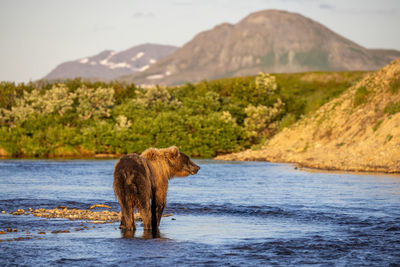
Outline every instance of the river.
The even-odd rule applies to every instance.
[[[0,231],[5,231],[0,236],[0,262],[1,266],[18,265],[36,266],[51,265],[85,266],[104,265],[122,266],[126,265],[155,266],[166,265],[199,266],[322,265],[354,266],[358,265],[381,266],[400,264],[400,176],[391,175],[320,172],[296,170],[292,165],[261,162],[224,162],[208,160],[194,160],[202,168],[197,175],[184,178],[175,178],[170,181],[166,212],[174,215],[161,220],[160,237],[154,239],[143,233],[142,225],[138,221],[134,238],[124,238],[119,229],[119,223],[103,224],[92,224],[85,221],[72,221],[65,219],[46,219],[29,215],[16,216],[9,213],[18,209],[68,207],[72,208],[87,209],[93,204],[106,204],[119,212],[119,206],[112,191],[112,172],[116,160],[0,160],[0,210],[7,212],[0,214]],[[53,230],[67,230],[70,232],[53,234]],[[6,232],[8,228],[17,229],[19,232]],[[74,231],[83,227],[84,231]]]

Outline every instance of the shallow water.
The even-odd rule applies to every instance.
[[[87,209],[93,204],[100,203],[112,206],[114,210],[120,210],[112,191],[112,173],[115,160],[75,160],[65,161],[43,160],[1,160],[0,165],[0,210],[6,210],[7,214],[0,214],[0,231],[15,227],[19,231],[0,235],[0,265],[143,265],[155,266],[168,264],[212,266],[219,265],[245,266],[274,265],[363,265],[386,266],[400,263],[400,176],[310,172],[295,170],[292,165],[253,162],[219,162],[208,160],[196,160],[202,168],[197,175],[186,178],[177,178],[170,181],[167,207],[165,213],[174,213],[172,217],[163,218],[160,227],[161,237],[154,239],[148,237],[139,222],[134,238],[123,238],[118,228],[119,223],[95,225],[82,221],[72,221],[65,219],[45,219],[27,215],[16,216],[8,213],[20,208],[54,208],[61,205],[73,208]],[[71,233],[51,234],[52,230],[69,230]]]

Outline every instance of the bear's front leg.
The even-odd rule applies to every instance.
[[[151,205],[152,225],[153,232],[158,231],[158,227],[159,227],[164,208],[165,208],[166,204],[166,196],[167,195],[162,192],[158,191],[157,193],[157,191],[153,193],[153,196]]]
[[[161,199],[161,200],[157,202],[156,209],[157,226],[157,228],[159,227],[163,212],[166,205],[166,201],[165,199]]]
[[[159,227],[162,216],[163,215],[163,211],[165,207],[165,203],[161,205],[157,208],[157,226]]]

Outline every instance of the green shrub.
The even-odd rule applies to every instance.
[[[356,107],[367,102],[367,98],[370,93],[365,86],[360,86],[362,87],[357,88],[357,90],[354,97],[354,102],[353,106]]]
[[[374,128],[372,128],[374,132],[378,129],[381,124],[382,124],[383,120],[379,120],[373,127]]]
[[[346,144],[343,142],[340,143],[336,144],[336,147],[339,148],[343,146],[344,145]]]
[[[396,93],[399,91],[400,87],[400,73],[398,73],[394,79],[390,82],[390,87],[391,93],[395,94]]]
[[[384,109],[384,112],[390,115],[392,115],[398,112],[400,112],[400,101],[392,103],[391,103],[387,105]]]
[[[284,117],[282,119],[279,124],[278,130],[280,131],[285,128],[290,126],[296,122],[296,117],[292,114],[290,113],[288,114]]]

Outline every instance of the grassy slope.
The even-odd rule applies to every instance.
[[[400,172],[400,58],[382,69],[367,76],[355,85],[351,87],[338,97],[323,106],[316,112],[308,116],[291,127],[284,130],[275,136],[258,151],[246,151],[241,153],[219,157],[219,159],[254,160],[263,160],[287,162],[296,162],[308,167],[360,171]]]

